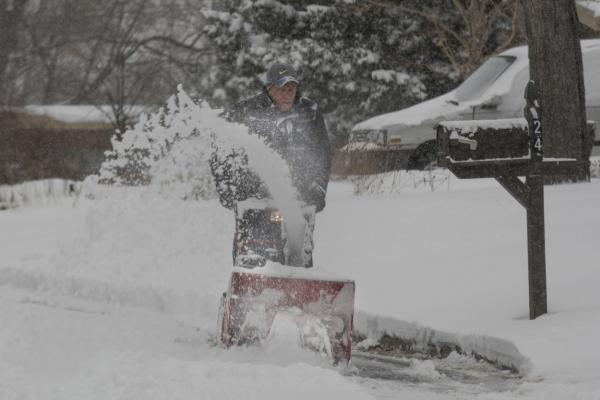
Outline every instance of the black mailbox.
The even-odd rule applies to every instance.
[[[575,159],[544,157],[543,145],[542,112],[538,89],[534,81],[529,81],[525,93],[526,106],[524,110],[525,118],[515,119],[462,121],[445,121],[438,124],[437,131],[438,163],[447,168],[460,178],[494,178],[527,210],[527,222],[530,316],[531,320],[547,312],[544,215],[544,175],[555,174],[573,176],[589,170],[589,159],[594,132],[594,125],[589,123],[587,129],[580,133],[581,152]],[[524,181],[518,177],[525,176]]]
[[[439,124],[437,130],[437,140],[439,152],[439,162],[445,166],[449,163],[481,161],[486,160],[527,160],[531,159],[530,150],[530,140],[528,132],[527,122],[525,118],[515,119],[462,121],[444,121]]]
[[[439,122],[437,129],[438,164],[449,169],[459,178],[478,178],[508,176],[526,176],[530,174],[533,166],[537,162],[540,172],[546,175],[573,175],[589,168],[589,145],[584,145],[581,159],[554,158],[532,157],[532,148],[535,153],[537,140],[529,134],[528,122],[524,117],[515,119],[448,121]],[[588,143],[594,134],[594,122],[588,122],[588,130],[584,134],[583,143]]]

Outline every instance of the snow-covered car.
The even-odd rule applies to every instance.
[[[458,120],[491,119],[522,117],[524,102],[524,88],[529,79],[529,62],[527,45],[510,49],[490,58],[485,62],[456,89],[441,96],[398,111],[373,117],[358,124],[353,127],[345,150],[362,152],[367,151],[388,153],[393,158],[395,167],[423,169],[436,159],[435,127],[440,120]],[[600,122],[600,39],[581,41],[583,61],[587,119]],[[600,141],[600,128],[596,133],[594,154],[598,152]]]

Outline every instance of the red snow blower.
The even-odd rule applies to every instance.
[[[309,268],[286,266],[286,234],[283,220],[275,208],[266,205],[259,207],[253,202],[252,207],[237,207],[236,212],[236,233],[234,243],[234,269],[228,287],[221,300],[218,327],[218,341],[225,347],[237,345],[259,345],[269,340],[280,331],[282,326],[288,327],[294,325],[293,334],[299,345],[327,356],[336,364],[341,362],[349,363],[351,358],[351,339],[353,324],[355,284],[350,280],[325,278]],[[312,229],[314,225],[314,212],[305,212],[306,223],[305,248],[309,248],[305,265],[312,266]]]

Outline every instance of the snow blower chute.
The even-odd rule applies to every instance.
[[[327,356],[335,363],[349,363],[351,356],[351,339],[353,323],[355,283],[350,280],[325,277],[312,268],[292,267],[283,264],[288,258],[286,254],[286,235],[282,219],[276,210],[268,205],[259,208],[255,202],[251,207],[238,207],[236,211],[236,234],[234,242],[234,267],[227,290],[223,295],[219,314],[218,337],[220,344],[226,347],[238,345],[260,344],[270,339],[278,330],[280,324],[294,324],[299,344]],[[311,231],[305,237],[311,237],[314,224],[314,213],[305,213],[306,229]]]

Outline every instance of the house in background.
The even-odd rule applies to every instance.
[[[112,148],[110,140],[115,131],[106,112],[94,106],[28,106],[22,109],[6,111],[0,111],[0,185],[12,185],[27,181],[54,178],[81,180],[88,175],[97,172],[104,158],[104,152]]]

